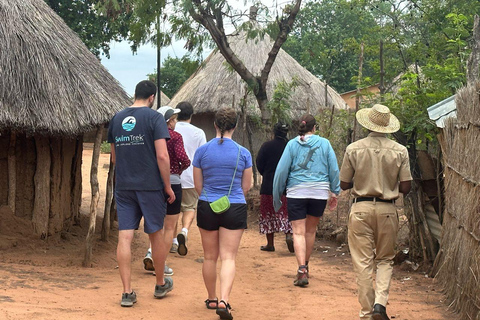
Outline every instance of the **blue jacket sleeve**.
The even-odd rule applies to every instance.
[[[279,162],[277,165],[274,177],[273,186],[273,198],[274,210],[277,211],[281,208],[282,203],[281,198],[286,188],[287,181],[292,160],[290,149],[291,145],[289,142],[284,150]]]
[[[335,153],[329,141],[328,143],[328,170],[330,185],[330,191],[338,195],[340,192],[340,186],[339,171],[338,164]]]

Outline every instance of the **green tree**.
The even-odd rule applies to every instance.
[[[200,62],[197,60],[193,60],[187,55],[181,58],[173,58],[169,56],[165,60],[161,68],[160,89],[170,98],[174,96],[178,91],[183,84],[197,69],[200,65]],[[148,74],[148,79],[156,83],[157,81],[157,73]]]
[[[97,0],[44,0],[65,22],[71,29],[77,33],[80,38],[89,49],[93,53],[98,57],[102,52],[109,58],[110,43],[113,41],[120,41],[128,35],[129,29],[126,23],[130,18],[130,14],[126,11],[119,13],[115,18],[109,17],[97,9]]]
[[[360,43],[364,42],[371,46],[378,46],[379,37],[378,32],[379,27],[370,11],[366,9],[359,1],[337,0],[326,0],[319,2],[308,2],[300,12],[293,29],[283,48],[303,66],[312,73],[326,82],[340,92],[344,92],[354,89],[357,85],[351,81],[358,72],[358,59]],[[365,61],[379,59],[371,50],[366,52]],[[368,63],[363,73],[368,77],[374,76],[374,69],[368,67]],[[270,29],[274,35],[275,30]]]

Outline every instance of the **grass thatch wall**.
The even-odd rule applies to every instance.
[[[445,208],[441,248],[441,259],[439,271],[437,277],[444,288],[449,303],[454,310],[460,313],[462,319],[480,319],[480,163],[480,83],[476,86],[470,86],[459,91],[456,99],[458,119],[448,119],[445,127],[443,141],[445,168]]]

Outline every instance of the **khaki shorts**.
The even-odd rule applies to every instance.
[[[197,209],[197,205],[199,196],[194,188],[184,188],[186,189],[182,189],[182,195],[181,212],[194,211]]]

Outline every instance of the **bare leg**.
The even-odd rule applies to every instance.
[[[152,249],[152,258],[154,262],[154,265],[159,266],[164,266],[165,264],[166,258],[169,248],[166,244],[164,240],[164,229],[162,229],[155,232],[156,233],[149,234],[150,241]],[[164,285],[164,277],[162,269],[156,271],[156,285]]]
[[[217,262],[219,254],[219,231],[210,231],[200,228],[199,228],[201,236],[204,253],[204,260],[202,268],[202,272],[206,289],[208,294],[208,299],[213,300],[216,298],[216,277],[217,269],[216,271]],[[212,307],[214,306],[212,303]]]
[[[230,293],[232,289],[233,283],[235,276],[235,261],[241,239],[244,229],[236,230],[229,230],[221,227],[219,231],[219,253],[222,264],[220,272],[220,299],[228,302]]]
[[[302,219],[291,221],[293,232],[294,246],[296,259],[299,266],[305,265],[306,259],[306,241],[305,237],[306,229],[306,219]]]
[[[164,221],[164,238],[165,244],[168,249],[169,250],[172,244],[173,238],[176,231],[177,222],[179,217],[179,213],[175,215],[166,215]]]
[[[274,233],[267,233],[266,236],[267,242],[267,246],[272,247],[274,246]]]
[[[183,212],[182,223],[182,228],[186,228],[187,230],[191,230],[190,229],[195,217],[195,211],[193,210],[189,211],[187,211]]]
[[[131,282],[131,246],[134,234],[134,230],[120,230],[119,233],[117,249],[117,262],[119,266],[119,271],[123,286],[123,293],[132,293]]]
[[[314,244],[316,235],[317,226],[320,219],[320,217],[316,217],[308,215],[307,214],[306,223],[305,239],[306,243],[306,253],[305,260],[308,261],[310,260],[310,257],[313,251]]]

